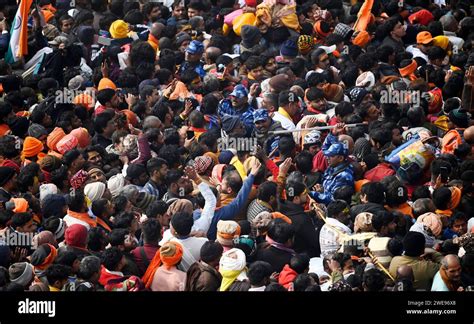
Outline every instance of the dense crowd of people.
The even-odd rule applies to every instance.
[[[0,0],[0,12],[0,144],[0,291],[468,291],[474,288],[474,102],[474,11],[467,0],[198,0],[72,0]],[[29,3],[26,33],[17,35],[19,7]],[[14,40],[20,36],[28,47],[21,56]]]

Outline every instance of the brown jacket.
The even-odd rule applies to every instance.
[[[424,260],[418,257],[398,256],[393,258],[390,264],[389,271],[391,275],[395,278],[398,267],[404,265],[408,265],[412,267],[415,280],[414,281],[414,290],[425,290],[430,291],[433,279],[439,269],[440,265],[439,263],[443,257],[440,253],[434,253],[432,257],[434,261]]]
[[[186,285],[185,291],[218,291],[221,285],[222,277],[220,273],[215,269],[205,263],[201,261],[195,263],[189,268],[187,272]]]

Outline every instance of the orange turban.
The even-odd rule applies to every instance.
[[[461,196],[462,190],[457,187],[450,187],[451,193],[451,200],[448,205],[448,209],[451,210],[452,210],[456,209],[459,204],[461,200]]]
[[[42,13],[44,17],[46,23],[48,23],[54,16],[54,15],[51,11],[47,10],[42,10]]]
[[[135,127],[137,126],[139,121],[137,115],[132,111],[127,109],[125,110],[120,111],[125,114],[127,118],[128,123]]]
[[[183,255],[183,248],[180,243],[175,242],[171,241],[166,243],[156,252],[154,257],[150,263],[142,279],[148,289],[152,285],[154,275],[157,269],[163,264],[168,268],[177,264],[180,262]]]
[[[65,136],[56,144],[58,152],[64,155],[66,152],[71,150],[77,147],[79,143],[77,138],[73,135],[69,134]]]
[[[29,205],[27,200],[23,198],[12,198],[10,201],[14,203],[15,207],[13,210],[14,213],[23,213],[28,211]]]
[[[56,248],[52,245],[48,243],[47,244],[47,248],[45,245],[41,245],[36,251],[43,252],[43,251],[47,253],[49,248],[50,253],[43,259],[41,253],[37,253],[40,255],[37,258],[33,253],[32,258],[32,264],[37,262],[39,261],[43,261],[39,264],[34,265],[36,269],[43,270],[47,269],[54,261],[55,260],[58,253]]]
[[[30,157],[35,157],[42,151],[44,147],[41,141],[33,137],[29,136],[25,138],[25,140],[23,144],[23,148],[21,156],[23,160]]]
[[[357,35],[353,38],[352,43],[357,46],[361,47],[365,47],[370,41],[371,39],[370,34],[366,31],[365,30],[357,33]]]
[[[57,147],[56,146],[59,141],[64,137],[66,136],[66,135],[63,129],[59,127],[55,127],[53,131],[48,135],[47,140],[47,145],[49,148],[50,149],[54,151],[57,151]]]
[[[117,87],[113,81],[108,78],[102,78],[99,83],[98,87],[98,91],[104,90],[105,89],[109,89],[116,90],[117,88]]]
[[[77,96],[76,96],[73,101],[74,104],[83,106],[88,110],[94,108],[95,104],[94,100],[91,95],[85,94],[81,94]]]
[[[322,20],[318,20],[314,25],[314,31],[318,34],[323,37],[327,37],[329,34],[329,32],[325,32],[323,31],[321,26],[322,22]]]
[[[70,134],[77,138],[79,146],[82,148],[83,148],[87,147],[90,143],[90,136],[86,128],[77,128],[73,130],[72,130]]]
[[[415,72],[418,66],[417,67],[417,62],[414,60],[411,61],[413,62],[403,68],[400,68],[399,71],[403,78],[409,76]]]

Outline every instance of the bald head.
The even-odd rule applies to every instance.
[[[455,255],[454,254],[450,254],[445,256],[441,262],[442,270],[444,270],[449,280],[457,282],[461,280],[461,274],[462,270],[459,258]]]
[[[211,46],[212,47],[208,47],[205,52],[205,57],[207,61],[208,64],[214,64],[219,56],[223,53],[222,52],[220,48]]]
[[[345,144],[348,148],[349,155],[353,153],[354,145],[354,141],[351,136],[343,134],[344,135],[339,135],[338,139],[339,141],[340,142]]]
[[[159,129],[162,127],[162,123],[160,119],[158,117],[154,116],[149,116],[147,117],[146,117],[143,123],[143,128],[145,131],[149,129],[155,128]]]
[[[398,266],[396,278],[397,280],[406,279],[413,281],[414,281],[414,275],[412,267],[408,265],[403,265],[399,267]]]
[[[159,39],[163,30],[165,27],[165,25],[161,23],[153,23],[150,29],[150,33],[156,38]]]
[[[465,128],[464,134],[464,138],[467,144],[474,145],[474,126],[471,126],[466,129]]]

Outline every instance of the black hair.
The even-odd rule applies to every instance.
[[[344,201],[342,200],[336,200],[330,202],[327,207],[327,213],[328,217],[333,218],[334,218],[337,216],[347,208],[350,206]]]
[[[130,233],[127,229],[121,228],[115,228],[110,232],[108,236],[109,242],[112,247],[116,247],[124,244],[126,236]]]
[[[389,63],[389,57],[394,54],[394,48],[388,45],[384,45],[377,48],[376,52],[377,58],[380,61],[384,63]]]
[[[161,237],[161,225],[156,219],[150,218],[143,223],[142,224],[141,228],[142,228],[143,239],[145,243],[157,243]]]
[[[116,216],[114,222],[116,228],[118,228],[129,229],[132,225],[133,220],[135,219],[135,215],[131,212],[126,212],[124,211],[117,215]]]
[[[71,272],[71,268],[67,266],[60,264],[52,264],[51,266],[47,268],[45,272],[45,276],[49,284],[49,285],[53,285],[56,281],[67,280]]]
[[[377,129],[372,129],[369,134],[370,138],[376,143],[377,143],[382,147],[388,143],[392,142],[392,134],[391,130],[384,128],[375,128]]]
[[[431,164],[431,174],[433,179],[435,179],[439,176],[441,176],[441,180],[444,184],[445,183],[447,182],[452,172],[452,167],[450,163],[445,160],[439,159],[435,159]]]
[[[250,266],[247,274],[251,285],[258,286],[262,285],[265,283],[265,279],[269,279],[269,278],[273,272],[272,266],[268,262],[262,261],[254,261]]]
[[[290,260],[290,266],[296,273],[301,274],[305,272],[309,267],[310,259],[308,255],[303,253],[304,254],[297,254],[293,256]]]
[[[183,236],[188,236],[191,231],[191,229],[194,223],[193,217],[191,214],[184,212],[179,212],[175,214],[174,214],[171,219],[171,224],[178,235]]]
[[[11,225],[13,229],[16,229],[17,227],[21,227],[28,223],[28,222],[32,220],[32,216],[31,213],[25,212],[23,213],[15,213],[11,218]]]
[[[406,187],[400,183],[398,182],[393,182],[389,183],[386,189],[386,202],[388,206],[392,207],[396,207],[408,201],[408,191]]]
[[[304,174],[308,174],[312,171],[313,167],[313,157],[311,153],[307,151],[301,151],[295,158],[295,162],[297,170],[301,171]]]
[[[444,210],[448,208],[448,205],[451,200],[451,190],[447,187],[442,187],[434,190],[433,195],[433,202],[435,205],[437,209]]]
[[[165,201],[159,200],[155,200],[155,201],[151,203],[148,207],[146,211],[146,214],[148,218],[155,218],[159,215],[161,215],[165,214],[168,208],[168,206]]]
[[[365,184],[364,184],[361,189],[361,193],[365,195],[366,195],[367,199],[368,202],[372,203],[383,204],[385,200],[385,190],[384,186],[380,183],[374,182],[370,182]]]
[[[100,252],[108,243],[109,242],[104,229],[100,227],[94,227],[96,228],[91,228],[88,233],[88,236],[87,249],[94,252]]]
[[[236,193],[239,192],[242,187],[243,183],[242,179],[237,171],[234,171],[230,172],[225,172],[224,176],[223,177],[227,183],[227,184],[232,190],[232,191]]]
[[[271,181],[266,181],[261,184],[258,188],[257,198],[263,201],[268,202],[269,202],[271,197],[276,197],[277,193],[277,184]]]
[[[293,282],[294,286],[294,291],[299,292],[306,291],[311,285],[312,287],[312,277],[308,274],[304,273],[298,275]]]
[[[351,203],[352,195],[354,195],[355,192],[353,186],[351,186],[345,185],[347,186],[343,186],[336,189],[333,194],[333,198],[337,200],[342,200],[349,204]]]
[[[291,225],[280,219],[274,219],[270,223],[269,222],[267,235],[275,241],[283,244],[287,242],[294,237],[295,233],[294,227]]]
[[[278,144],[278,151],[279,149],[281,155],[285,156],[289,156],[294,150],[296,148],[296,144],[292,136],[282,136],[279,141]]]
[[[372,217],[372,227],[373,227],[375,231],[380,232],[383,226],[387,226],[392,222],[393,222],[395,218],[393,214],[389,212],[385,211],[379,211],[375,213],[374,213]]]
[[[365,271],[363,275],[363,283],[367,291],[374,292],[382,291],[385,285],[385,278],[383,274],[380,270],[375,269],[372,269]]]
[[[454,226],[455,222],[459,220],[464,221],[467,223],[468,218],[466,214],[462,212],[455,212],[454,215],[451,216],[448,221],[448,225],[451,229]]]
[[[59,264],[67,266],[72,267],[74,262],[78,259],[78,257],[76,253],[71,251],[63,251],[60,253],[58,253],[57,257],[54,261],[54,264]]]
[[[112,271],[116,271],[123,256],[123,253],[116,247],[112,247],[110,248],[105,250],[102,254],[102,263],[107,270]]]
[[[305,185],[301,182],[292,181],[288,181],[286,185],[286,192],[287,198],[289,201],[293,201],[295,197],[299,196],[307,189]]]
[[[209,263],[218,259],[221,257],[223,252],[223,248],[221,244],[217,242],[210,241],[206,241],[202,246],[200,252],[200,257],[203,262]]]
[[[344,101],[339,103],[335,106],[335,112],[336,116],[341,116],[339,117],[343,118],[346,116],[350,115],[354,112],[354,108],[352,104]]]

